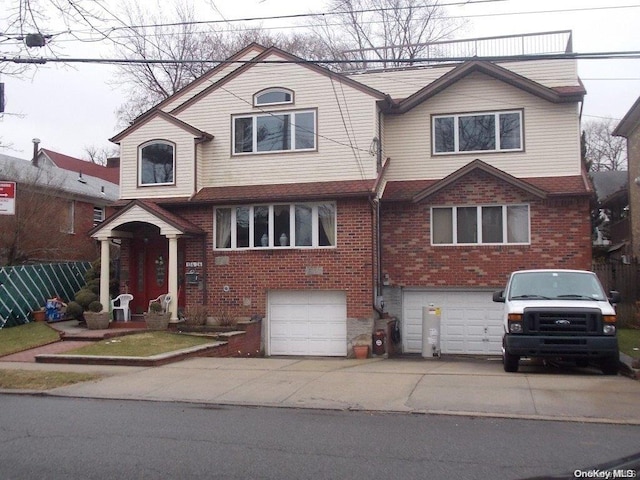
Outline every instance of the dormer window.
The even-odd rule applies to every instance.
[[[262,90],[254,95],[254,106],[266,106],[284,104],[294,104],[294,99],[293,91],[283,88],[268,88],[270,89]]]
[[[173,185],[175,182],[175,147],[173,143],[162,140],[155,140],[144,144],[139,147],[139,186],[162,185]]]

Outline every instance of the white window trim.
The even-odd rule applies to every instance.
[[[175,143],[167,140],[152,140],[141,144],[138,148],[138,187],[144,187],[171,186],[176,185],[176,151],[177,147]],[[173,149],[173,182],[153,183],[142,183],[142,152],[143,148],[154,144],[162,144],[171,146]]]
[[[253,95],[253,106],[258,107],[278,105],[283,105],[294,104],[294,92],[289,89],[281,87],[272,87],[260,91]],[[272,92],[281,92],[289,94],[291,96],[291,100],[287,101],[277,102],[262,103],[258,103],[258,97]]]
[[[432,120],[431,132],[432,138],[432,155],[473,154],[491,153],[518,152],[524,151],[524,135],[523,120],[524,114],[523,110],[506,110],[504,111],[476,112],[460,114],[451,114],[433,115]],[[493,150],[471,150],[459,151],[459,118],[464,117],[482,116],[485,115],[495,115],[495,130],[494,134],[497,148]],[[500,121],[499,116],[503,114],[513,114],[515,113],[519,114],[519,120],[520,147],[513,149],[500,149]],[[436,118],[454,118],[454,124],[453,130],[454,136],[454,151],[436,152]]]
[[[317,151],[317,110],[313,109],[305,110],[288,110],[250,114],[241,114],[232,116],[232,155],[236,156],[261,155],[278,153],[307,152]],[[291,115],[291,148],[287,150],[279,150],[257,151],[257,132],[256,123],[258,117],[279,116],[282,115]],[[313,133],[314,139],[314,146],[310,148],[299,149],[293,148],[295,145],[296,125],[294,120],[296,114],[312,113],[314,129]],[[235,141],[236,135],[236,120],[242,118],[252,118],[252,152],[235,152],[236,145]]]
[[[219,251],[244,250],[276,250],[299,249],[333,249],[337,248],[337,206],[335,202],[331,201],[325,202],[303,202],[245,205],[235,205],[215,207],[213,214],[213,228],[214,250]],[[312,245],[306,246],[299,246],[295,244],[296,239],[295,228],[295,205],[303,205],[312,208]],[[318,206],[331,204],[334,208],[335,236],[333,245],[319,246],[319,220]],[[254,209],[257,207],[269,207],[269,245],[265,247],[261,245],[251,245],[255,236],[254,223]],[[275,236],[274,206],[289,205],[290,230],[289,243],[287,246],[279,246],[279,240]],[[216,246],[217,236],[217,216],[216,211],[219,209],[231,209],[231,248],[224,248]],[[249,208],[249,247],[237,247],[237,208]]]
[[[104,221],[106,214],[105,207],[101,206],[94,206],[93,215],[93,221],[94,227],[98,225]],[[99,211],[99,218],[97,218],[96,212],[97,214]]]
[[[531,245],[531,210],[529,204],[484,204],[482,205],[462,205],[450,206],[444,205],[431,207],[430,216],[431,220],[430,231],[430,237],[431,245],[435,247],[446,246],[506,246]],[[486,207],[502,207],[502,234],[503,242],[482,243],[482,208]],[[462,243],[458,243],[457,238],[458,234],[457,227],[457,208],[469,208],[475,206],[477,213],[477,242],[471,243],[466,242]],[[527,207],[527,213],[528,242],[508,242],[508,224],[507,226],[508,211],[508,207]],[[434,238],[433,209],[452,209],[452,243],[434,243],[433,238]]]

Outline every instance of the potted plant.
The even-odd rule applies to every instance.
[[[39,322],[45,322],[46,320],[46,312],[44,308],[40,308],[39,310],[35,310],[32,312],[34,321]]]
[[[364,334],[357,336],[353,343],[353,348],[354,354],[356,359],[364,359],[368,358],[369,354],[370,344],[370,337]]]
[[[144,317],[147,329],[152,330],[163,330],[168,328],[170,317],[170,312],[164,312],[162,305],[158,302],[152,302],[149,306],[149,312],[145,313]]]
[[[88,310],[84,312],[84,316],[88,329],[107,329],[109,326],[110,319],[108,311],[103,311],[103,306],[100,302],[96,300],[91,302],[88,307]]]

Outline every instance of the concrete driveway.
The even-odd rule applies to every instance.
[[[23,364],[26,368],[57,370],[100,371],[108,375],[101,380],[64,387],[48,391],[49,395],[99,398],[197,402],[201,403],[301,408],[344,409],[427,414],[442,414],[640,424],[640,382],[621,376],[604,376],[597,370],[575,368],[564,370],[539,366],[522,366],[519,373],[505,373],[498,358],[450,358],[437,359],[408,358],[394,359],[375,358],[366,360],[311,358],[196,358],[160,367],[95,367],[80,365]],[[14,363],[11,368],[22,368]],[[5,362],[0,368],[8,368]]]

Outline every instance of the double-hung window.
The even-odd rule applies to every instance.
[[[331,202],[324,203],[305,203],[239,206],[215,208],[215,249],[303,248],[336,247],[336,204]]]
[[[233,154],[267,153],[289,151],[310,151],[316,149],[316,110],[305,110],[304,111],[263,113],[248,115],[233,116]]]
[[[490,112],[449,115],[436,115],[432,117],[432,135],[433,153],[438,154],[476,152],[488,152],[519,151],[523,150],[523,133],[522,110],[512,111]]]
[[[173,185],[175,180],[175,145],[170,142],[162,140],[155,140],[139,146],[139,185],[143,186],[160,185]]]
[[[529,209],[528,205],[491,205],[484,206],[432,207],[431,212],[431,239],[433,245],[480,244],[526,244],[530,242],[530,232]]]

